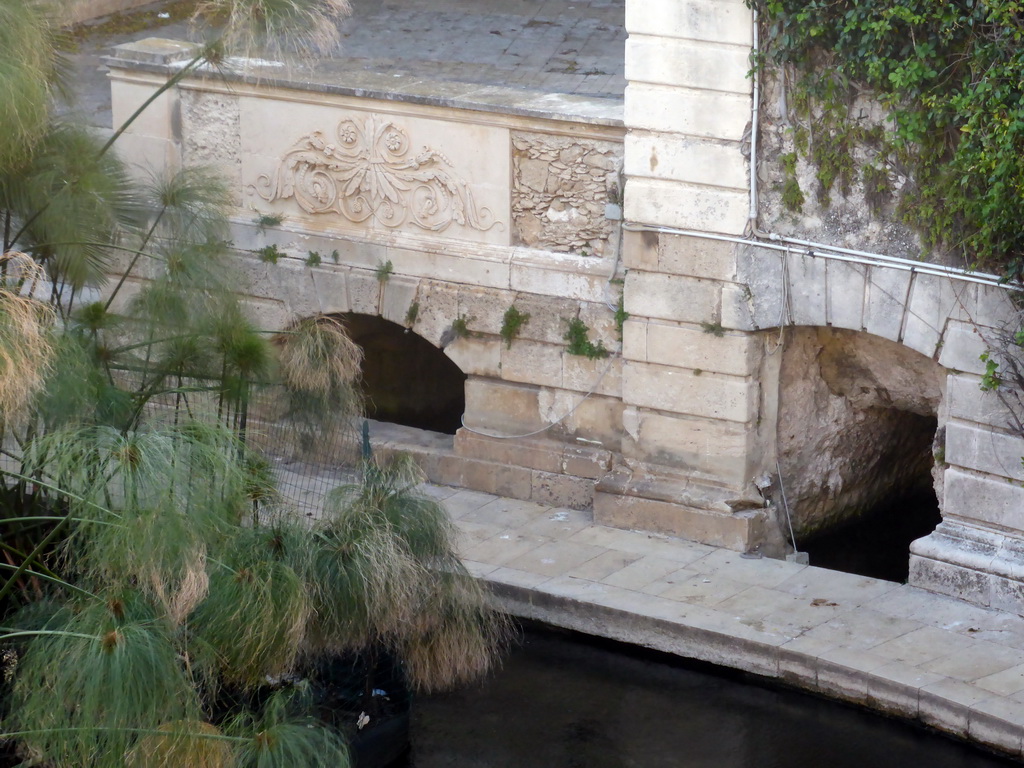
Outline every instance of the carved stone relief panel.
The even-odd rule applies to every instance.
[[[512,199],[513,239],[518,244],[550,250],[597,256],[605,254],[614,223],[606,218],[606,203],[620,201],[618,172],[622,162],[622,145],[613,142],[521,132],[512,134],[513,154],[513,180]]]
[[[243,113],[243,147],[249,139],[254,151],[246,156],[249,167],[244,173],[248,206],[298,217],[322,229],[362,229],[431,234],[503,245],[508,243],[508,131],[439,120],[301,105],[287,105],[283,108],[302,120],[270,117],[275,124],[273,131],[247,135]]]

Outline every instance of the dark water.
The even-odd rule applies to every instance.
[[[741,678],[682,666],[663,657],[629,655],[624,648],[531,629],[506,661],[503,669],[483,686],[451,694],[417,699],[413,712],[413,750],[409,765],[418,768],[873,768],[924,766],[928,768],[996,768],[1019,764],[996,758],[922,729],[814,697],[743,682]]]
[[[889,501],[856,521],[800,543],[798,548],[808,553],[810,565],[892,581],[907,582],[909,566],[909,548],[911,542],[932,532],[942,519],[935,494],[929,486],[913,491]]]

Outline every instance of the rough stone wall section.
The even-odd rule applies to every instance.
[[[614,223],[606,217],[606,203],[619,201],[619,170],[622,164],[622,146],[613,142],[593,141],[531,133],[519,132],[512,134],[513,162],[512,211],[515,242],[528,247],[599,257],[605,254]]]
[[[202,165],[215,167],[223,174],[234,194],[236,206],[241,204],[241,158],[239,147],[240,114],[238,97],[234,95],[194,90],[182,90],[180,99],[181,109],[183,161],[185,165]]]
[[[937,253],[926,254],[917,234],[901,220],[896,207],[910,180],[892,169],[886,168],[890,192],[870,194],[863,176],[864,166],[878,163],[875,150],[862,145],[852,149],[850,156],[853,170],[847,186],[838,178],[828,195],[823,197],[817,176],[818,168],[809,158],[810,150],[798,151],[795,136],[799,130],[810,144],[823,139],[815,131],[817,114],[804,119],[794,113],[776,72],[766,72],[762,80],[757,168],[758,180],[759,226],[761,230],[786,236],[898,257],[914,259],[926,256],[929,260],[956,264]],[[878,103],[863,94],[849,110],[861,126],[885,128],[888,124],[888,116]],[[785,195],[787,181],[798,185],[805,201],[796,211],[786,206]],[[785,156],[795,157],[793,175],[790,179],[781,160]]]
[[[782,363],[778,428],[778,456],[797,537],[804,537],[865,513],[885,498],[920,485],[931,474],[932,447],[947,372],[935,362],[899,344],[866,334],[823,328],[798,327],[787,331]]]

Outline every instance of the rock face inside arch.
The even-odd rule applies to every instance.
[[[900,495],[931,479],[938,410],[943,397],[946,372],[941,366],[907,347],[872,335],[825,328],[797,328],[790,331],[782,353],[778,446],[779,463],[797,539],[806,538],[864,514],[885,498]]]

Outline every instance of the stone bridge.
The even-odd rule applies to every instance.
[[[365,347],[378,402],[415,412],[418,397],[456,414],[441,434],[408,432],[404,438],[433,481],[593,511],[595,520],[613,526],[658,531],[730,549],[782,557],[800,539],[872,506],[895,489],[933,482],[943,517],[936,531],[911,545],[911,584],[1005,610],[1024,611],[1024,446],[1000,392],[981,392],[981,354],[1015,315],[1006,290],[989,277],[879,253],[849,236],[820,243],[759,230],[758,134],[766,131],[749,71],[754,24],[742,0],[624,0],[624,22],[626,94],[576,93],[417,76],[353,70],[312,84],[307,75],[264,61],[236,74],[195,73],[160,98],[120,141],[126,159],[158,164],[211,163],[223,169],[235,192],[234,235],[253,313],[270,329],[319,313],[344,315]],[[115,126],[191,56],[187,44],[151,39],[117,48],[111,66]],[[407,345],[425,339],[428,353]]]

